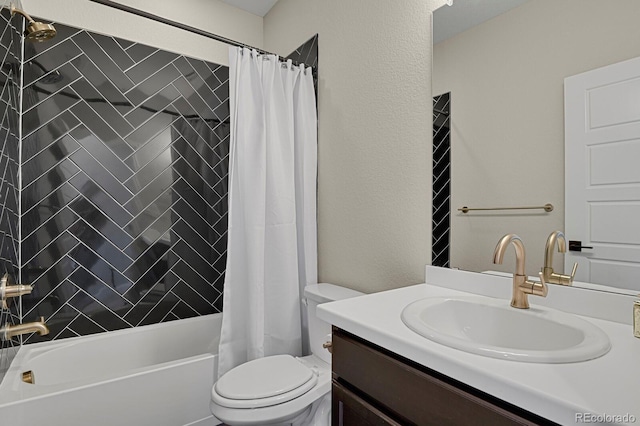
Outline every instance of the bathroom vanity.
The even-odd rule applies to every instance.
[[[550,423],[541,418],[470,387],[355,336],[334,326],[332,339],[333,347],[332,423],[338,425],[361,425],[372,424],[392,425],[415,424],[421,425],[468,424],[470,419],[481,425],[534,425]]]
[[[468,424],[471,419],[477,424],[573,424],[577,423],[622,424],[640,421],[640,410],[635,383],[640,375],[640,339],[634,338],[631,324],[622,322],[620,311],[626,311],[629,322],[633,306],[633,297],[621,295],[604,296],[585,289],[551,287],[547,298],[531,298],[532,310],[541,305],[566,312],[599,328],[610,340],[611,348],[606,354],[586,361],[562,363],[540,362],[524,362],[489,357],[453,348],[430,340],[409,329],[401,319],[402,310],[412,302],[429,297],[446,298],[466,298],[473,292],[509,304],[510,278],[427,267],[427,283],[369,295],[319,306],[318,316],[334,325],[333,348],[333,424]],[[591,309],[595,317],[583,315]]]

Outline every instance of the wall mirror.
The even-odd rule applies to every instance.
[[[508,253],[503,265],[494,265],[492,259],[495,246],[501,236],[508,233],[518,234],[524,241],[527,255],[526,272],[535,276],[543,265],[545,242],[552,231],[565,229],[564,78],[640,56],[640,28],[635,20],[640,14],[640,1],[620,0],[606,4],[597,0],[454,0],[452,6],[444,6],[434,12],[433,96],[450,92],[451,192],[450,267],[467,270],[513,272],[514,254]],[[614,279],[591,283],[595,289],[638,294],[640,283]],[[555,210],[461,212],[460,207],[541,206],[551,202]],[[564,271],[564,256],[556,251],[552,265],[559,271]],[[567,234],[567,239],[579,239]]]

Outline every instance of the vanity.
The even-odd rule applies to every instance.
[[[478,303],[509,305],[511,278],[427,266],[426,283],[322,305],[318,309],[318,316],[333,324],[333,424],[362,424],[391,425],[414,424],[505,424],[632,424],[640,420],[637,380],[640,374],[640,339],[633,337],[631,318],[634,296],[603,293],[591,290],[550,285],[548,297],[530,299],[532,312],[547,310],[565,315],[600,331],[610,343],[600,356],[596,352],[583,357],[594,359],[572,362],[552,357],[530,361],[515,360],[508,355],[488,356],[436,342],[410,329],[401,318],[406,307],[422,299],[441,300],[465,300],[471,298]],[[477,315],[480,324],[485,316]],[[551,345],[550,353],[557,349]]]
[[[541,418],[454,380],[433,370],[371,343],[334,326],[332,338],[333,348],[332,366],[334,377],[332,388],[332,408],[333,424],[355,425],[370,424],[396,425],[411,424],[425,425],[468,424],[470,419],[481,425],[533,425],[550,423]]]

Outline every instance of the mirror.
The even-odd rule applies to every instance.
[[[510,252],[502,265],[493,265],[492,258],[496,243],[503,234],[515,233],[524,240],[527,256],[526,273],[535,276],[543,265],[545,243],[552,230],[565,230],[564,147],[564,78],[587,71],[640,56],[640,27],[636,24],[640,11],[640,2],[633,0],[606,2],[595,0],[454,0],[453,6],[444,6],[434,12],[433,96],[450,92],[451,180],[451,205],[450,266],[472,271],[513,271],[515,257]],[[460,207],[541,206],[550,203],[555,207],[551,213],[540,210],[459,212]],[[457,19],[469,28],[455,35],[441,36],[442,28],[449,30],[457,25],[450,19]],[[556,251],[553,264],[558,273],[564,270],[564,256]],[[631,289],[632,283],[597,283],[609,285],[606,289],[617,291],[616,287]],[[471,17],[487,20],[473,23]],[[495,8],[496,14],[482,15]]]

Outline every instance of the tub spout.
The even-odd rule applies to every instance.
[[[36,332],[40,335],[45,335],[49,333],[49,329],[44,321],[44,317],[40,317],[39,321],[15,325],[6,325],[0,329],[0,337],[4,340],[9,340],[14,337],[20,335]]]

